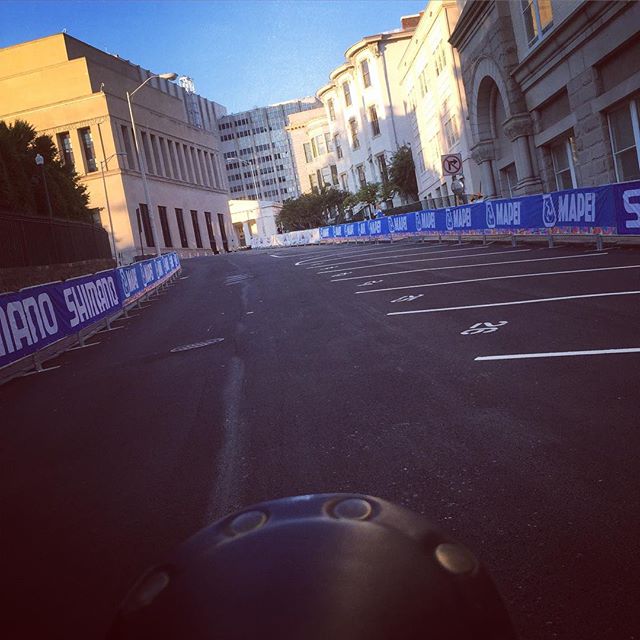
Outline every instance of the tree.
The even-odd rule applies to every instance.
[[[41,215],[49,215],[42,182],[43,174],[47,181],[51,205],[54,215],[82,220],[92,220],[93,210],[88,207],[89,201],[86,187],[78,182],[78,175],[60,161],[56,148],[51,137],[44,135],[38,136],[34,127],[22,120],[17,120],[12,125],[0,120],[0,209],[20,213],[37,213]],[[35,165],[35,158],[38,153],[44,157],[43,169]]]
[[[327,225],[330,218],[339,218],[343,213],[343,202],[347,193],[332,187],[323,187],[319,192],[307,193],[297,198],[286,200],[278,217],[278,223],[280,227],[288,231],[309,229]]]
[[[418,201],[418,187],[416,178],[415,167],[411,151],[408,146],[401,146],[392,157],[389,172],[390,178],[393,185],[397,192],[413,201]]]

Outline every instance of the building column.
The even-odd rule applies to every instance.
[[[250,246],[252,237],[251,235],[250,226],[248,221],[243,221],[242,224],[245,241],[246,246]]]
[[[493,162],[495,158],[495,154],[493,142],[489,141],[481,141],[471,148],[471,154],[473,159],[480,168],[482,176],[482,193],[486,198],[491,199],[496,198],[497,194],[493,169]]]
[[[505,134],[513,145],[514,159],[518,181],[516,189],[518,195],[523,195],[535,193],[540,193],[542,190],[542,183],[539,176],[535,175],[530,149],[529,142],[533,130],[531,118],[528,113],[521,113],[513,116],[504,122],[503,126]]]

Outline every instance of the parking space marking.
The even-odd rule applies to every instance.
[[[432,313],[446,311],[450,311],[503,306],[509,306],[560,301],[590,298],[594,298],[614,296],[636,295],[640,294],[640,290],[631,290],[633,291],[613,292],[609,292],[590,294],[585,294],[570,296],[565,296],[504,302],[451,307],[391,312],[385,315],[403,315],[425,313]]]
[[[393,254],[387,254],[378,257],[374,256],[341,262],[329,265],[325,265],[313,267],[307,267],[307,269],[336,269],[345,265],[350,265],[359,262],[366,262],[374,260],[379,260],[386,259],[390,257],[397,257],[401,258],[429,254],[436,254],[465,251],[482,249],[483,250],[488,247],[481,247],[473,246],[460,249],[446,249],[438,251],[431,250],[427,251],[426,249],[415,253]]]
[[[519,359],[547,358],[560,357],[583,356],[619,354],[634,353],[640,353],[640,347],[635,348],[604,349],[596,350],[573,351],[561,352],[548,352],[500,355],[486,356],[480,356],[473,359],[477,361],[514,360]]]
[[[429,247],[430,246],[415,244],[417,245],[401,249],[396,246],[390,247],[371,247],[365,248],[355,251],[344,251],[331,254],[326,254],[325,256],[312,259],[299,261],[296,266],[306,265],[307,269],[316,268],[320,268],[330,265],[324,264],[336,259],[350,258],[359,256],[388,255],[393,252],[398,254],[405,253],[409,251],[414,251],[418,248],[429,249],[438,249],[437,245]]]
[[[640,265],[627,265],[623,266],[617,266],[601,268],[596,268],[572,270],[565,270],[546,272],[531,273],[468,279],[433,283],[403,286],[356,292],[354,293],[364,293],[383,292],[408,289],[454,285],[460,284],[500,280],[523,278],[539,277],[568,274],[586,273],[627,269],[639,269]]]
[[[555,256],[551,257],[530,259],[501,261],[485,263],[476,263],[468,265],[458,265],[406,270],[395,272],[369,274],[362,276],[353,276],[345,278],[333,278],[329,282],[338,282],[376,277],[398,275],[413,273],[455,269],[512,264],[516,264],[530,262],[536,262],[554,260],[582,258],[608,255],[607,251],[597,253],[563,256]],[[377,290],[372,290],[369,292],[382,291],[382,288]],[[383,265],[373,265],[372,268]],[[508,254],[514,252],[504,252]]]
[[[412,263],[430,261],[450,260],[461,259],[467,259],[473,257],[492,255],[500,255],[527,252],[531,251],[531,249],[519,249],[521,250],[476,253],[478,254],[467,254],[463,256],[449,256],[437,258],[425,258],[409,260],[397,261],[373,265],[369,265],[356,267],[350,267],[350,270],[368,269],[391,265]],[[318,274],[332,274],[332,271],[319,271]]]

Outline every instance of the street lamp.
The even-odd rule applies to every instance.
[[[46,198],[49,216],[51,218],[53,218],[53,214],[47,185],[46,176],[44,169],[44,157],[38,153],[35,157],[35,162],[41,169],[42,176],[43,182]]]
[[[226,162],[229,164],[233,161],[236,160],[245,165],[252,167],[251,171],[251,175],[255,192],[259,201],[260,198],[260,193],[258,184],[257,171],[257,167],[253,164],[241,159],[237,157],[229,157]],[[255,173],[253,172],[255,167]]]
[[[163,73],[161,74],[153,75],[148,78],[129,94],[128,90],[126,93],[129,110],[133,133],[135,147],[142,180],[145,197],[149,213],[152,230],[156,243],[156,255],[161,256],[160,243],[160,236],[157,230],[155,214],[154,209],[149,192],[144,165],[138,139],[136,127],[133,115],[131,100],[132,96],[148,82],[155,78],[159,78],[169,80],[174,80],[178,77],[176,73]]]
[[[125,156],[127,153],[121,152],[119,153],[115,153],[100,162],[103,185],[106,204],[108,213],[111,235],[112,240],[113,254],[116,261],[116,266],[120,268],[120,263],[116,247],[115,235],[113,226],[112,217],[108,196],[105,175],[105,168],[107,165],[109,160],[117,156]]]

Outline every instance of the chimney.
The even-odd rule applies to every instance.
[[[402,30],[407,30],[416,28],[422,15],[422,11],[418,14],[401,17],[401,26]]]

